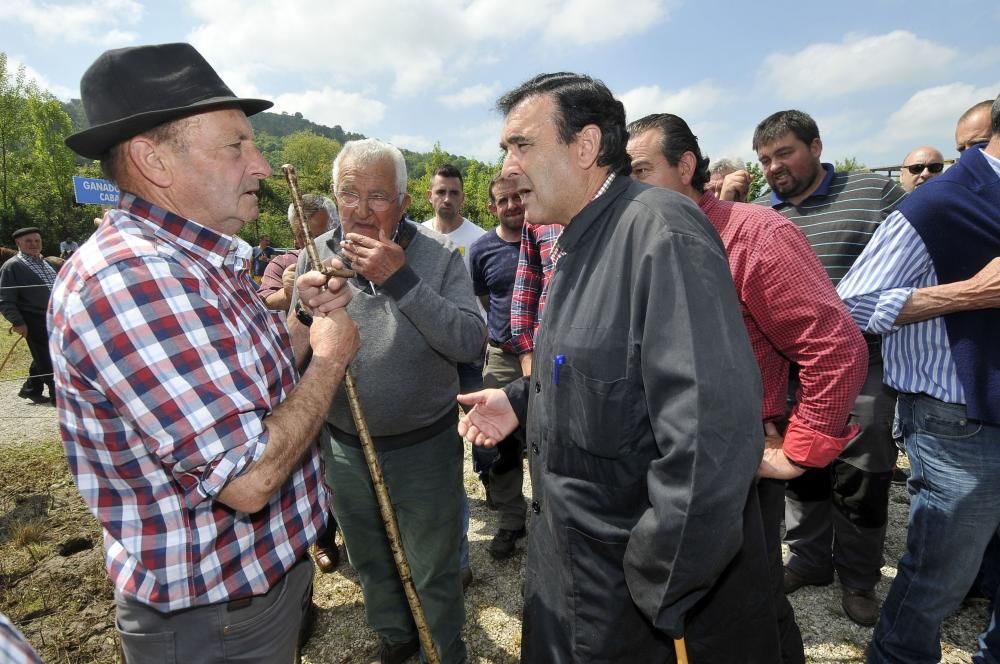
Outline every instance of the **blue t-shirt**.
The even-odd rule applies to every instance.
[[[486,233],[470,245],[468,257],[475,292],[476,296],[489,295],[489,305],[487,315],[487,324],[489,336],[492,341],[499,344],[507,343],[511,337],[510,317],[512,297],[519,255],[520,241],[508,242],[499,237],[496,231]]]

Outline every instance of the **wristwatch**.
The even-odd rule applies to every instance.
[[[313,322],[313,316],[309,313],[304,310],[298,302],[295,308],[295,315],[298,321],[302,324],[306,326],[310,326]]]

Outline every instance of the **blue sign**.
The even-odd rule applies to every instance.
[[[85,204],[95,204],[117,206],[120,194],[118,187],[108,180],[78,176],[73,176],[76,203]]]

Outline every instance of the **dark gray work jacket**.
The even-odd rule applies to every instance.
[[[763,448],[760,373],[751,350],[721,240],[693,202],[677,194],[618,177],[604,194],[587,205],[563,231],[542,322],[535,341],[532,376],[506,388],[525,428],[533,491],[523,621],[522,662],[671,662],[674,637],[686,636],[691,661],[777,662],[777,633],[768,597],[766,558],[753,485]]]

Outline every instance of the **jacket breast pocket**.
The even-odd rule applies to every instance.
[[[637,384],[635,361],[622,333],[620,338],[609,337],[604,330],[575,331],[562,340],[567,349],[562,365],[552,367],[553,377],[548,398],[544,400],[547,412],[545,418],[548,423],[546,464],[549,470],[560,475],[616,486],[624,486],[634,483],[636,479],[627,462],[634,449],[642,396]],[[574,336],[580,342],[574,345]]]

